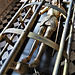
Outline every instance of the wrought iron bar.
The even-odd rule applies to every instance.
[[[70,53],[71,47],[72,37],[74,25],[74,20],[75,14],[74,16],[75,10],[75,4],[74,7],[72,20],[72,23],[70,27],[70,31],[68,43],[67,50],[67,55],[68,59],[65,58],[65,62],[64,66],[63,75],[67,75],[68,74],[68,70],[70,57]]]
[[[58,73],[58,71],[60,63],[62,56],[64,48],[66,36],[69,24],[71,12],[73,3],[73,0],[71,0],[69,9],[68,10],[67,18],[65,24],[65,25],[62,36],[60,44],[59,51],[57,55],[57,56],[54,68],[53,73],[52,75],[57,75]]]

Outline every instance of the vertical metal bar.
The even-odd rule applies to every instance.
[[[5,75],[5,74],[9,68],[9,67],[11,63],[10,62],[15,59],[16,56],[20,50],[20,49],[22,46],[29,32],[33,26],[34,23],[37,17],[42,5],[44,4],[44,0],[42,1],[41,1],[36,10],[32,16],[30,20],[27,25],[27,26],[24,30],[24,31],[20,36],[14,47],[11,52],[9,56],[5,62],[4,63],[0,71],[0,75]]]
[[[68,71],[69,58],[70,52],[70,48],[72,36],[72,24],[71,27],[69,39],[68,43],[67,52],[68,59],[65,58],[65,63],[64,68],[63,75],[67,75]]]
[[[71,12],[72,8],[73,0],[71,0],[69,9],[68,10],[67,18],[65,24],[65,25],[62,36],[61,40],[60,45],[59,51],[57,56],[54,68],[53,73],[52,75],[57,75],[58,74],[58,70],[60,65],[60,63],[62,56],[64,48],[65,42],[66,37],[69,24]]]
[[[67,75],[68,71],[68,67],[70,55],[70,50],[71,46],[72,36],[74,24],[74,19],[75,7],[74,8],[72,20],[72,24],[70,28],[70,33],[68,42],[67,51],[68,59],[65,58],[65,63],[63,73],[63,75]],[[74,6],[75,6],[75,5],[74,4]]]

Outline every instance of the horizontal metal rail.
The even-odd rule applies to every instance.
[[[37,34],[35,34],[31,32],[29,32],[28,37],[39,41],[42,42],[51,47],[58,51],[59,49],[59,45],[55,43],[49,39],[46,38]]]

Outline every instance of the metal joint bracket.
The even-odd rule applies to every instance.
[[[28,37],[39,41],[44,43],[49,46],[58,51],[59,49],[59,45],[49,39],[46,38],[37,34],[35,34],[31,32],[29,32]]]

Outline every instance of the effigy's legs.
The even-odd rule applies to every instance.
[[[45,37],[49,39],[51,36],[54,30],[55,31],[56,30],[58,22],[56,17],[55,16],[51,17],[51,18],[48,23],[48,21],[47,20],[48,24],[50,21],[50,26],[48,26],[44,36]],[[41,43],[39,50],[39,51],[36,58],[34,60],[29,66],[30,67],[36,67],[40,61],[41,58],[46,48],[46,45],[43,43]],[[51,24],[52,24],[52,25],[51,26]]]
[[[29,62],[34,52],[37,48],[39,43],[40,42],[36,40],[35,39],[31,48],[30,53],[26,58],[21,61],[23,63]],[[39,31],[38,34],[42,36],[43,36],[46,30],[46,26],[41,26]]]

